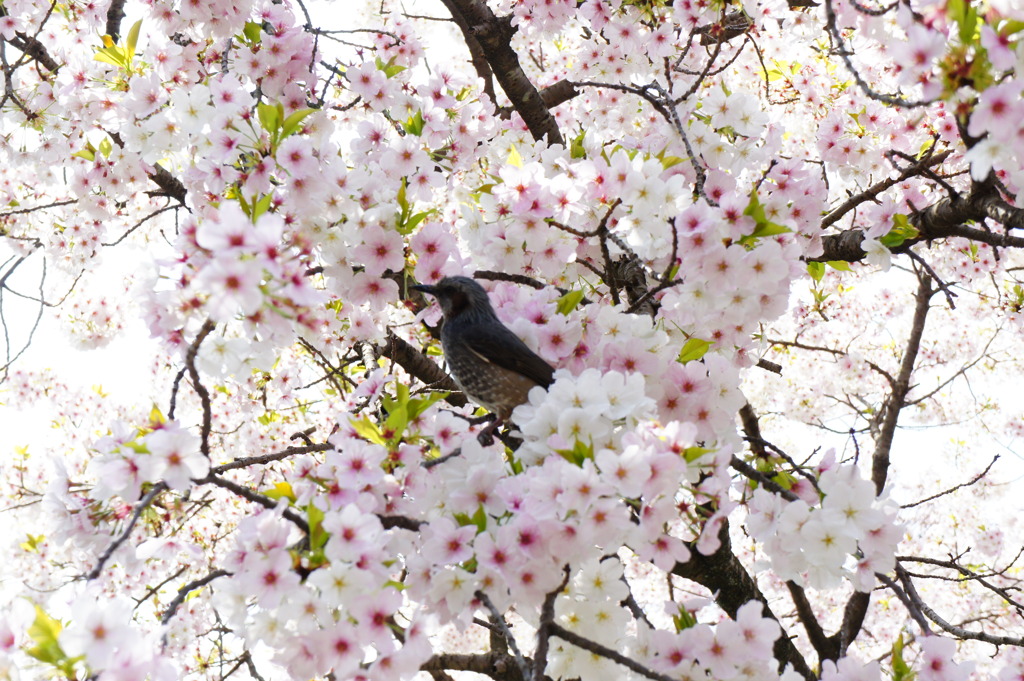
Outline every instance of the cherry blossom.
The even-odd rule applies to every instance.
[[[699,0],[642,3],[557,0],[345,3],[343,15],[301,0],[71,3],[6,0],[0,20],[4,115],[0,125],[0,309],[7,351],[0,374],[6,451],[0,461],[7,561],[0,576],[0,678],[455,678],[470,671],[502,678],[701,678],[793,681],[904,678],[1020,677],[1018,524],[1005,491],[1015,469],[989,452],[1017,451],[1024,430],[1007,391],[1018,375],[1024,305],[1018,196],[1024,186],[1020,9],[1013,4],[748,1],[731,8]],[[477,277],[499,320],[555,370],[553,385],[533,388],[490,445],[476,439],[487,419],[450,378],[436,313],[413,288],[452,275]],[[147,371],[128,376],[125,343],[146,359]]]

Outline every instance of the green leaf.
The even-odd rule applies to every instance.
[[[407,198],[407,181],[403,178],[397,193],[396,199],[403,216],[410,212],[410,205]]]
[[[704,456],[704,455],[712,452],[716,450],[697,446],[685,448],[682,454],[687,463],[692,463]]]
[[[407,133],[417,136],[421,136],[425,123],[421,111],[417,110],[415,114],[407,119],[407,120],[403,125],[403,127]]]
[[[593,448],[591,444],[585,443],[577,439],[574,442],[572,449],[555,450],[557,453],[571,463],[582,467],[585,461],[589,459],[593,459]]]
[[[680,605],[676,614],[672,618],[677,633],[687,629],[691,628],[697,624],[697,620],[693,613],[686,609],[684,606]]]
[[[252,220],[254,221],[267,212],[271,204],[273,198],[273,194],[267,194],[256,200],[252,206]]]
[[[769,236],[773,236],[782,234],[791,233],[792,229],[766,220],[764,223],[759,224],[757,228],[749,236],[750,238],[755,239]]]
[[[322,548],[327,542],[329,535],[322,527],[322,523],[325,516],[324,511],[311,502],[306,508],[307,515],[310,531],[309,535],[310,539],[310,550],[316,551]]]
[[[410,421],[417,418],[432,405],[446,398],[450,393],[446,391],[440,391],[429,393],[423,397],[410,400],[407,407]]]
[[[378,69],[384,72],[387,78],[391,78],[405,70],[406,70],[406,67],[401,65],[395,64],[393,59],[386,63],[385,63],[378,57],[376,60],[376,65]]]
[[[794,475],[785,471],[779,471],[771,477],[772,481],[774,482],[784,489],[789,490],[791,489],[797,481]]]
[[[745,209],[744,214],[749,216],[759,225],[767,221],[764,211],[764,209],[760,202],[756,192],[751,192],[747,208]]]
[[[827,261],[827,265],[832,268],[841,271],[853,271],[849,263],[845,261]]]
[[[401,234],[406,235],[410,234],[422,221],[431,215],[432,211],[424,211],[415,214],[410,217],[401,225],[400,225],[398,230]]]
[[[252,218],[253,213],[252,209],[250,205],[240,193],[234,198],[236,198],[245,214]]]
[[[384,423],[384,434],[391,443],[401,439],[401,434],[406,431],[406,427],[409,423],[409,386],[403,383],[396,382],[394,388],[395,393],[394,397],[386,396],[381,399],[381,404],[387,413],[387,419]]]
[[[129,68],[130,62],[126,59],[124,49],[115,46],[111,46],[100,50],[94,55],[94,60],[110,64],[120,68]]]
[[[920,234],[918,230],[910,224],[907,216],[903,214],[896,214],[893,218],[893,227],[891,231],[879,239],[879,242],[888,248],[892,249],[901,245],[908,239],[917,238]]]
[[[63,627],[61,622],[51,617],[37,605],[36,608],[36,618],[28,630],[28,635],[34,645],[26,651],[33,658],[56,667],[69,678],[76,678],[74,671],[74,660],[67,655],[60,646],[58,639]]]
[[[691,337],[686,342],[680,352],[677,360],[681,363],[686,363],[701,359],[707,352],[711,346],[711,342],[695,337]]]
[[[964,21],[961,25],[961,30],[958,31],[961,36],[961,41],[966,45],[977,42],[978,36],[978,10],[970,6],[970,2],[964,1],[967,6],[967,10],[964,14]]]
[[[373,443],[383,445],[387,444],[378,426],[366,417],[360,419],[350,421],[350,423],[358,435]]]
[[[479,505],[475,513],[469,519],[471,524],[477,528],[478,533],[484,532],[487,528],[487,522],[488,518],[483,506],[484,505]]]
[[[259,121],[264,130],[273,135],[277,133],[280,128],[283,115],[283,106],[279,103],[274,104],[266,103],[259,103],[257,106],[257,112]]]
[[[744,214],[752,218],[756,225],[755,229],[752,233],[741,238],[738,242],[747,247],[753,246],[756,240],[760,238],[793,232],[791,229],[768,220],[763,206],[759,200],[755,190],[750,193],[750,200]]]
[[[301,109],[290,114],[285,118],[281,126],[281,138],[284,139],[300,129],[300,125],[304,119],[314,112],[314,109]]]
[[[893,644],[891,651],[892,681],[912,681],[917,676],[909,667],[903,657],[904,643],[902,633]]]
[[[583,142],[587,131],[583,131],[570,141],[570,154],[572,159],[581,159],[586,158],[586,151]]]
[[[509,154],[507,159],[507,163],[518,168],[523,168],[523,160],[520,154],[514,144],[509,147],[510,149]]]
[[[275,484],[272,489],[264,491],[263,494],[268,497],[275,500],[286,498],[293,502],[297,500],[297,497],[294,492],[292,486],[286,480]]]
[[[820,282],[825,272],[825,264],[820,262],[807,262],[807,270],[810,277],[816,282]]]
[[[388,415],[384,425],[384,434],[389,442],[395,442],[399,441],[404,433],[409,421],[408,404],[393,404],[388,408]]]
[[[141,18],[130,29],[126,39],[126,51],[130,59],[134,57],[142,23]]]
[[[45,540],[45,535],[37,535],[27,534],[26,537],[27,537],[26,541],[20,544],[20,548],[28,552],[34,553],[38,553],[39,548]]]
[[[104,137],[99,146],[99,151],[103,157],[108,158],[113,149],[112,144],[109,138]]]
[[[567,315],[575,309],[584,298],[584,294],[582,290],[573,290],[565,294],[558,299],[557,308],[557,312],[563,315]]]
[[[997,31],[1001,36],[1008,37],[1020,32],[1024,31],[1024,21],[1014,20],[1004,20],[999,22],[997,29]]]
[[[976,41],[976,36],[978,25],[978,16],[977,12],[971,5],[970,0],[947,0],[947,11],[951,19],[958,25],[958,30],[961,44],[965,45],[969,45]]]
[[[664,169],[668,169],[673,167],[681,163],[686,162],[684,158],[672,155],[662,155],[660,160]]]
[[[244,25],[242,34],[245,40],[252,45],[259,44],[261,40],[262,26],[258,23],[250,21]]]

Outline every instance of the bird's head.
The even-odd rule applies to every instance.
[[[433,285],[416,285],[411,288],[433,296],[437,299],[445,318],[449,320],[465,313],[485,314],[494,315],[487,293],[476,281],[468,277],[460,276],[451,276],[442,279]]]

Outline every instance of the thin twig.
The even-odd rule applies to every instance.
[[[489,610],[491,617],[491,621],[500,631],[512,652],[523,679],[525,680],[530,678],[530,669],[529,665],[523,657],[519,649],[514,637],[502,615],[489,598],[486,593],[481,590],[476,590],[473,595]]]
[[[141,515],[149,506],[157,495],[168,489],[166,483],[160,482],[155,485],[136,505],[130,517],[127,525],[119,537],[111,543],[99,558],[96,566],[86,575],[86,579],[90,581],[97,578],[101,573],[105,564],[113,554],[129,537]]]
[[[1000,456],[996,454],[991,462],[987,465],[985,469],[969,481],[959,484],[940,492],[915,502],[901,505],[900,509],[906,509],[915,507],[953,493],[960,489],[972,486],[978,482],[987,475],[995,463],[999,460]]]

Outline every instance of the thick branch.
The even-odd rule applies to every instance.
[[[10,40],[10,44],[30,57],[50,72],[55,73],[60,69],[60,65],[51,57],[43,44],[36,38],[25,34],[21,32],[17,32],[14,38]]]
[[[753,599],[762,603],[767,616],[777,621],[785,633],[785,628],[772,610],[766,598],[731,549],[727,521],[719,534],[721,545],[718,551],[708,557],[695,550],[687,563],[676,563],[672,571],[675,575],[701,584],[713,593],[717,604],[731,617],[735,618],[740,607]],[[815,676],[790,638],[783,634],[774,644],[774,654],[780,669],[789,664],[808,681],[813,681]]]
[[[840,219],[848,212],[864,202],[874,200],[879,194],[911,177],[922,174],[925,169],[940,164],[948,158],[951,152],[945,151],[925,158],[919,162],[906,168],[897,176],[888,178],[873,185],[866,190],[852,197],[826,215],[821,222],[821,229],[829,227]]]
[[[125,0],[111,0],[110,4],[107,11],[107,18],[105,30],[106,34],[116,43],[119,39],[120,25],[125,15],[124,8]]]
[[[470,53],[470,60],[479,78],[483,80],[483,92],[495,103],[495,95],[493,81],[493,74],[483,49],[463,15],[454,5],[452,0],[442,0],[452,15],[454,23],[459,27]]]
[[[997,193],[976,191],[966,198],[944,198],[921,211],[910,216],[909,222],[920,232],[920,236],[907,240],[893,251],[898,253],[906,251],[915,244],[953,237],[960,237],[997,247],[1024,248],[1024,238],[1013,236],[1005,232],[998,233],[967,226],[966,222],[981,222],[989,218],[1007,229],[1024,229],[1024,210],[1007,204]],[[856,262],[863,259],[866,254],[861,246],[864,236],[861,230],[856,229],[822,237],[824,250],[823,255],[807,260],[823,262],[836,261]]]
[[[161,188],[160,194],[165,195],[178,201],[182,206],[186,206],[186,200],[187,190],[179,179],[170,174],[164,167],[157,164],[154,171],[149,175],[150,179]]]
[[[455,407],[461,407],[467,405],[467,400],[451,377],[447,374],[435,363],[404,340],[389,332],[387,338],[387,343],[379,348],[379,353],[403,367],[407,373],[433,388],[451,392],[444,400]]]
[[[574,98],[579,95],[579,92],[574,86],[571,81],[565,80],[561,80],[540,90],[540,96],[545,106],[550,110],[569,100]]]
[[[814,613],[805,591],[801,586],[790,580],[785,583],[796,608],[798,618],[803,625],[810,641],[818,655],[820,660],[836,660],[839,656],[838,647],[834,638],[826,636]]]
[[[473,36],[482,48],[487,62],[506,95],[523,119],[535,140],[547,139],[549,144],[565,144],[554,118],[549,111],[536,87],[531,83],[521,66],[517,55],[510,45],[515,29],[511,24],[511,16],[496,17],[484,0],[442,0],[458,23],[464,22],[468,25]]]
[[[515,674],[518,670],[511,656],[491,653],[483,654],[439,654],[432,657],[419,668],[423,671],[430,672],[439,672],[447,670],[475,672],[499,681],[512,681],[517,678]]]

